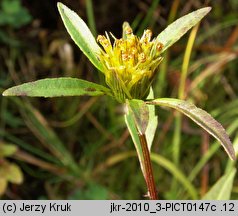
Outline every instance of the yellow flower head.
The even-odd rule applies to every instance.
[[[98,55],[99,59],[102,63],[104,67],[104,71],[107,85],[110,87],[116,99],[120,102],[125,102],[126,99],[145,99],[148,94],[150,86],[156,72],[156,70],[162,59],[160,53],[163,47],[162,43],[156,43],[155,45],[155,40],[151,40],[152,34],[151,30],[145,30],[141,38],[134,35],[132,30],[128,23],[123,23],[123,38],[118,39],[110,33],[113,40],[113,44],[106,31],[106,36],[98,35],[97,41],[102,45],[103,49]]]

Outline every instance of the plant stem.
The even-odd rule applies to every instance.
[[[139,132],[139,137],[142,150],[143,155],[144,165],[145,178],[148,190],[150,200],[156,200],[158,199],[156,189],[153,173],[151,161],[150,155],[145,134],[140,134]]]

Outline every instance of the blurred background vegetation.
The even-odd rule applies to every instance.
[[[146,188],[132,141],[125,126],[122,106],[108,97],[76,97],[45,99],[41,98],[1,98],[0,129],[0,193],[2,199],[144,199]],[[209,5],[214,9],[202,21],[197,34],[190,59],[183,58],[190,34],[187,34],[164,55],[164,60],[159,69],[154,85],[155,97],[178,97],[178,88],[180,81],[182,66],[187,59],[189,65],[186,83],[186,98],[192,100],[195,104],[211,113],[227,130],[234,144],[238,145],[238,63],[237,59],[238,51],[238,0],[197,1],[187,0],[119,0],[62,0],[62,2],[75,11],[87,22],[95,35],[111,30],[117,37],[121,37],[121,26],[124,21],[130,22],[136,34],[141,35],[144,29],[151,28],[155,36],[175,19],[196,9]],[[30,0],[0,0],[0,85],[1,91],[16,84],[48,77],[68,76],[81,78],[104,84],[103,78],[80,51],[70,38],[60,18],[56,5],[57,1],[53,0],[34,1]],[[229,168],[232,162],[217,142],[187,118],[183,117],[180,125],[177,120],[176,112],[157,108],[159,123],[152,148],[153,156],[153,166],[160,199],[190,199],[199,198],[206,193]],[[238,199],[238,178],[236,176],[233,186],[231,199]],[[175,159],[174,152],[178,153]]]

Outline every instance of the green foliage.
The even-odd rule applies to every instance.
[[[101,62],[98,60],[97,55],[100,51],[101,50],[99,46],[96,42],[91,32],[83,20],[73,11],[61,3],[58,3],[58,8],[62,19],[67,30],[74,41],[88,58],[94,65],[98,70],[103,71],[103,67]]]
[[[147,141],[148,149],[151,150],[152,145],[155,135],[156,130],[158,126],[158,116],[156,114],[155,110],[155,106],[149,106],[148,109],[149,115],[149,119],[147,127],[145,133]],[[150,92],[147,98],[148,99],[153,99],[154,97],[154,93],[152,88],[151,87]]]
[[[4,25],[10,26],[14,28],[19,28],[29,23],[32,19],[31,15],[29,13],[26,8],[23,7],[20,0],[2,0],[0,6],[1,6],[0,13],[0,26],[6,26]]]
[[[129,114],[132,115],[136,126],[139,134],[145,134],[149,121],[149,111],[148,107],[144,101],[140,100],[128,100],[127,106],[129,111]]]
[[[137,129],[133,113],[130,111],[130,107],[127,113],[126,113],[124,117],[125,117],[125,121],[131,136],[135,147],[137,152],[138,157],[143,174],[145,175],[144,172],[144,165],[142,149],[140,144],[140,140],[138,134],[138,129]],[[129,107],[129,104],[128,105]]]
[[[203,17],[207,15],[211,9],[211,7],[206,7],[190,13],[178,19],[167,27],[167,28],[163,31],[157,36],[155,46],[153,51],[154,51],[158,43],[162,43],[164,45],[161,52],[163,52],[166,50],[181,38],[185,33],[199,22]]]
[[[18,29],[28,24],[32,21],[32,17],[31,16],[26,8],[22,6],[21,1],[22,0],[1,0],[0,5],[0,26],[2,27],[0,31],[0,42],[15,47],[19,46],[21,44],[19,40],[12,35],[11,29]],[[7,31],[4,30],[6,27]]]
[[[207,193],[203,198],[203,200],[229,200],[231,197],[231,192],[233,185],[234,178],[236,173],[236,169],[234,168],[228,173],[227,173],[219,179]]]
[[[195,188],[192,184],[191,182],[183,172],[170,161],[167,159],[161,156],[162,155],[154,154],[152,152],[151,157],[152,161],[161,166],[171,173],[181,184],[187,191],[189,195],[192,199],[198,199],[198,195]]]
[[[234,168],[236,161],[228,161],[224,152],[220,150],[219,141],[213,141],[187,118],[180,118],[181,130],[177,130],[177,123],[174,125],[175,111],[168,112],[140,101],[133,101],[134,106],[125,116],[128,128],[134,143],[134,147],[125,127],[121,112],[124,108],[109,97],[67,97],[46,99],[44,98],[1,98],[1,110],[0,139],[15,145],[0,147],[1,152],[24,171],[25,182],[19,186],[9,184],[11,178],[21,179],[18,171],[13,168],[12,176],[7,180],[0,177],[0,191],[2,195],[7,187],[9,192],[2,197],[10,200],[12,195],[22,199],[84,199],[143,199],[146,191],[144,181],[139,169],[138,156],[142,165],[142,155],[136,122],[140,123],[133,112],[141,115],[137,102],[143,105],[149,114],[149,119],[145,132],[152,160],[156,185],[161,199],[198,199],[202,197],[208,199],[238,199],[237,179]],[[237,59],[234,48],[236,44],[231,38],[236,39],[236,32],[233,28],[237,23],[237,11],[228,11],[229,1],[227,7],[211,2],[213,9],[207,18],[201,23],[188,64],[188,73],[184,84],[186,100],[191,101],[210,113],[227,128],[227,134],[232,138],[237,155],[238,126],[237,115],[237,61],[231,61]],[[3,47],[0,53],[1,90],[16,83],[17,84],[43,77],[50,73],[55,77],[64,76],[85,78],[99,83],[97,74],[85,64],[85,58],[79,53],[73,53],[71,45],[62,36],[59,26],[51,23],[43,24],[50,21],[47,8],[36,7],[34,3],[27,9],[41,11],[46,18],[43,22],[39,16],[40,26],[33,24],[24,34],[24,38],[29,41],[23,52],[15,46]],[[143,7],[135,7],[129,12],[123,9],[123,14],[114,12],[113,20],[107,21],[114,1],[109,1],[99,7],[93,6],[94,1],[87,1],[87,17],[82,9],[74,8],[87,18],[92,32],[96,34],[96,25],[99,32],[114,29],[121,29],[116,25],[123,20],[133,21],[131,17],[135,17],[133,25],[135,32],[142,32],[145,27],[158,31],[178,17],[191,10],[189,3],[176,7],[176,0],[164,5],[159,1],[143,2]],[[181,81],[180,73],[186,41],[186,36],[182,42],[175,44],[170,50],[163,54],[164,59],[158,72],[159,82],[155,79],[154,91],[156,97],[152,96],[148,99],[160,97],[177,97],[177,88]],[[70,22],[68,12],[76,14],[69,9],[63,10],[63,6],[58,4],[67,29],[76,42],[85,41],[92,34],[83,35],[76,26],[85,27],[85,23],[80,18],[80,24]],[[165,46],[171,46],[184,31],[183,24],[193,23],[186,19],[173,29],[169,26],[159,34]],[[57,96],[54,92],[68,94],[72,90],[60,88],[57,81],[52,83],[56,90],[49,89],[53,86],[39,80],[43,90],[39,95]],[[15,30],[13,26],[7,24],[6,28],[2,28],[0,34],[4,32],[5,40],[21,37],[22,31]],[[181,144],[179,155],[180,159],[177,165],[171,158],[176,149],[172,144],[174,131],[179,135]],[[30,89],[30,83],[11,88],[12,94],[22,94],[26,88],[29,94],[37,90]],[[86,43],[84,47],[80,47],[98,69],[97,59],[92,60],[90,45]],[[87,93],[78,85],[72,94],[79,95]],[[98,95],[111,94],[103,87],[99,87]],[[170,28],[175,37],[170,40],[166,32]],[[206,128],[204,123],[196,115],[192,117]],[[220,139],[224,131],[217,135],[219,131],[213,131]],[[204,188],[211,188],[204,197]],[[214,6],[221,11],[215,15]],[[35,187],[42,187],[40,191],[34,191]],[[205,184],[203,178],[210,179]],[[116,5],[120,9],[126,6]],[[177,187],[172,187],[176,180]],[[206,174],[207,166],[211,168]],[[73,0],[67,3],[74,5]],[[61,24],[60,17],[56,22]],[[180,108],[181,113],[187,111]],[[97,10],[94,15],[92,9]],[[8,159],[3,159],[9,163]]]
[[[190,118],[214,137],[218,140],[219,140],[221,144],[224,148],[231,159],[235,160],[236,158],[234,149],[232,144],[225,130],[220,123],[215,120],[212,116],[205,111],[201,109],[196,107],[196,106],[189,102],[177,99],[169,98],[159,98],[161,99],[156,99],[146,103],[148,103],[148,104],[165,106],[170,107],[176,109],[184,114]]]
[[[44,79],[33,82],[27,83],[17,86],[11,88],[3,92],[3,96],[19,96],[42,97],[51,97],[72,96],[81,96],[85,95],[92,96],[97,96],[106,94],[110,95],[110,90],[103,86],[83,80],[74,78],[53,78],[49,79]]]
[[[93,182],[89,182],[85,189],[79,189],[75,190],[73,194],[69,197],[69,199],[78,200],[89,200],[87,199],[94,200],[104,200],[109,199],[108,192],[106,188],[98,184]]]

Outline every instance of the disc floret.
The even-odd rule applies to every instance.
[[[123,28],[123,38],[117,39],[114,35],[110,33],[111,39],[109,36],[107,32],[106,32],[105,36],[101,35],[98,36],[97,41],[102,45],[103,49],[98,56],[99,60],[103,63],[106,82],[111,89],[113,93],[115,98],[120,102],[125,102],[126,99],[143,99],[147,97],[149,90],[149,88],[156,72],[158,66],[162,60],[160,53],[163,47],[163,46],[160,42],[155,44],[155,40],[151,40],[152,34],[151,30],[145,30],[141,38],[134,35],[132,30],[128,23],[124,23]],[[112,37],[113,42],[114,43],[110,42]]]

